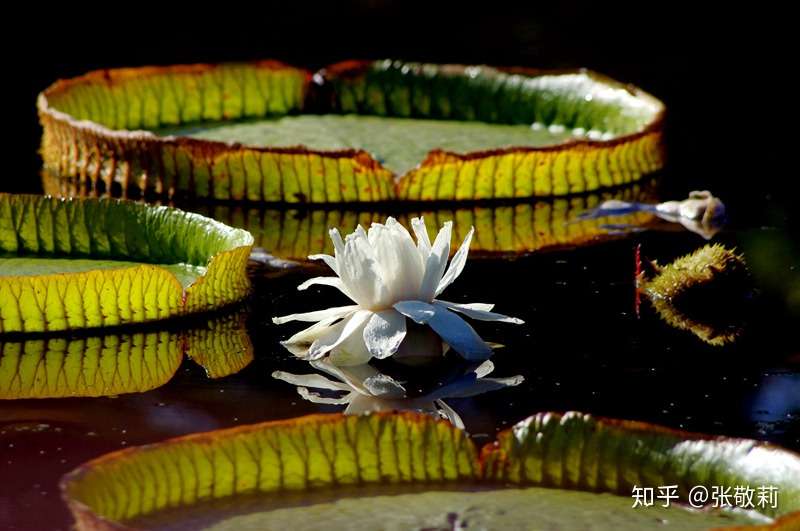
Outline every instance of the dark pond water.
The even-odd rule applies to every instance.
[[[462,276],[445,292],[447,300],[495,302],[497,311],[525,319],[526,326],[475,324],[484,339],[506,345],[495,353],[493,377],[524,376],[522,384],[468,398],[445,399],[479,444],[492,439],[497,432],[535,412],[578,410],[598,415],[642,420],[695,431],[763,439],[800,451],[800,356],[795,327],[800,310],[800,277],[797,242],[781,204],[765,192],[744,193],[733,184],[713,190],[727,203],[731,221],[713,240],[738,249],[746,257],[758,289],[741,338],[731,346],[710,347],[689,332],[668,327],[645,302],[638,317],[635,312],[634,251],[640,243],[643,256],[667,262],[706,243],[699,235],[645,217],[623,220],[639,224],[642,230],[605,237],[597,224],[573,223],[576,214],[596,204],[600,198],[584,197],[558,202],[457,209],[451,205],[425,211],[439,222],[452,216],[479,227],[474,246],[490,256],[469,260]],[[61,475],[86,460],[105,452],[188,433],[318,412],[342,411],[343,405],[313,404],[299,396],[294,386],[270,377],[276,369],[300,375],[314,372],[305,362],[295,359],[277,343],[300,327],[272,325],[272,316],[344,304],[343,296],[327,287],[298,293],[294,286],[321,270],[299,266],[276,270],[258,261],[250,264],[255,290],[244,311],[245,330],[234,332],[239,349],[252,349],[252,362],[246,352],[218,372],[168,346],[154,350],[173,361],[151,372],[148,386],[114,388],[115,393],[154,387],[146,391],[104,397],[0,400],[0,521],[10,529],[67,529],[71,522],[56,486]],[[257,241],[278,255],[297,256],[322,250],[326,224],[364,222],[385,216],[380,207],[357,212],[264,209],[234,206],[182,205],[252,229]],[[424,372],[391,360],[376,367],[404,384],[410,396],[421,396],[469,369],[450,356]],[[694,180],[667,175],[657,185],[615,192],[619,197],[682,198],[693,188]],[[533,244],[506,237],[521,220],[545,219],[534,228],[542,234]],[[161,342],[188,329],[205,326],[207,319],[171,325]],[[0,340],[7,360],[13,341]],[[407,213],[394,206],[391,213],[403,218]],[[513,248],[536,252],[515,256]],[[142,334],[158,332],[158,328],[146,327]]]

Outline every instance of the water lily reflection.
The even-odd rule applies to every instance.
[[[493,363],[487,360],[474,369],[459,375],[429,393],[416,397],[409,397],[404,385],[368,364],[346,367],[338,366],[326,359],[309,362],[312,367],[334,378],[329,378],[320,374],[308,374],[296,375],[281,371],[272,372],[273,377],[297,386],[297,390],[301,397],[313,403],[346,405],[345,414],[359,414],[378,411],[409,410],[421,412],[446,419],[458,428],[464,429],[464,424],[460,416],[444,400],[450,398],[464,398],[520,384],[525,380],[521,375],[504,378],[486,378],[494,369]],[[319,394],[320,390],[329,393],[325,395]]]
[[[337,365],[361,365],[373,357],[380,359],[396,354],[407,335],[406,317],[419,324],[428,326],[447,344],[466,359],[483,360],[491,355],[491,347],[454,311],[478,320],[522,324],[522,320],[492,312],[494,305],[482,303],[461,304],[444,301],[436,298],[463,272],[474,228],[469,232],[448,266],[453,222],[445,222],[432,244],[422,218],[411,219],[411,225],[416,237],[416,244],[408,231],[391,216],[385,224],[373,223],[367,232],[360,226],[343,240],[336,228],[330,231],[336,255],[313,255],[309,258],[323,260],[338,276],[312,278],[297,287],[301,291],[315,284],[336,287],[357,304],[273,318],[273,323],[280,324],[292,321],[316,322],[312,326],[296,334],[282,344],[295,354],[313,361],[329,355]]]

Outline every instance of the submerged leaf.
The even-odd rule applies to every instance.
[[[63,200],[40,196],[0,194],[0,332],[40,332],[111,326],[155,320],[219,307],[240,300],[250,291],[245,268],[253,241],[249,234],[201,216],[166,207],[155,207],[126,201],[89,199]]]
[[[271,61],[253,63],[102,70],[53,84],[40,95],[37,106],[43,127],[42,152],[46,169],[59,177],[87,179],[108,189],[119,185],[126,193],[186,194],[221,199],[326,203],[399,199],[418,200],[452,200],[565,195],[633,182],[664,165],[661,141],[664,107],[660,101],[637,89],[587,71],[560,72],[453,65],[434,65],[391,61],[338,63],[314,74]]]
[[[499,434],[498,443],[485,446],[480,457],[464,432],[424,415],[405,413],[379,413],[366,416],[316,415],[183,437],[144,447],[123,450],[92,460],[63,478],[62,490],[80,529],[110,529],[120,525],[143,527],[190,520],[195,527],[217,523],[220,529],[275,526],[305,529],[332,525],[346,511],[356,515],[347,521],[350,528],[406,528],[410,525],[443,525],[512,522],[518,527],[525,521],[515,517],[525,515],[530,521],[570,527],[590,520],[603,530],[644,524],[643,518],[663,517],[682,525],[700,527],[765,521],[757,514],[693,513],[674,506],[669,512],[648,507],[635,514],[620,516],[620,510],[631,510],[631,487],[677,484],[684,504],[688,486],[773,485],[779,490],[777,509],[758,507],[770,516],[786,516],[778,522],[797,522],[800,505],[800,456],[765,443],[692,434],[641,423],[601,419],[578,413],[536,415]],[[540,486],[571,490],[507,488],[508,484]],[[527,511],[520,506],[529,504],[536,511]]]

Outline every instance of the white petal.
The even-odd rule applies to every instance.
[[[381,359],[391,356],[396,353],[401,343],[406,335],[406,317],[394,309],[374,313],[364,329],[363,335],[364,341],[368,350],[372,356]]]
[[[388,291],[381,276],[381,269],[375,258],[375,254],[367,239],[367,235],[363,228],[359,225],[354,233],[347,235],[341,259],[337,257],[340,270],[339,275],[352,299],[364,308],[379,308],[387,303]]]
[[[390,216],[385,225],[373,223],[368,233],[368,241],[374,252],[375,259],[381,269],[381,277],[388,290],[388,296],[391,301],[409,299],[418,297],[424,271],[424,266],[416,245],[407,230]]]
[[[356,332],[360,332],[363,327],[371,316],[372,312],[363,310],[359,310],[348,316],[340,322],[332,326],[322,335],[313,342],[308,351],[308,357],[311,359],[317,359],[323,356],[340,345],[348,339]]]
[[[420,291],[420,299],[427,301],[431,301],[436,294],[436,290],[442,280],[450,250],[450,243],[452,235],[452,220],[444,223],[442,228],[437,235],[425,265],[425,271]]]
[[[339,275],[339,269],[338,264],[336,258],[330,255],[324,254],[315,254],[307,256],[311,260],[322,260],[332,269],[335,274]]]
[[[349,392],[353,390],[346,384],[332,381],[319,374],[309,374],[297,375],[281,371],[273,371],[272,377],[294,385],[308,387],[318,389],[322,389]]]
[[[469,317],[477,320],[488,321],[502,322],[514,324],[524,324],[523,320],[513,317],[476,308],[481,303],[465,304],[458,304],[439,300],[435,300],[434,304],[440,305],[468,316]]]
[[[431,252],[431,244],[425,223],[424,217],[416,218],[417,217],[411,219],[411,225],[417,240],[417,245],[418,251],[423,261],[426,261]]]
[[[489,312],[494,308],[495,304],[489,303],[455,303],[438,299],[434,302],[439,302],[446,305],[455,305],[464,308],[484,311]]]
[[[369,321],[369,316],[366,321],[362,324],[344,341],[330,352],[328,359],[332,364],[343,366],[362,366],[368,363],[371,357],[371,353],[367,349],[363,336],[363,331],[366,325]]]
[[[371,358],[371,355],[367,348],[363,338],[363,326],[357,330],[345,341],[340,345],[331,351],[328,358],[332,364],[344,367],[361,366],[368,363]]]
[[[355,305],[349,305],[351,306],[334,307],[316,311],[294,314],[272,318],[273,323],[278,325],[293,321],[312,322],[316,322],[335,317],[341,317],[349,313],[358,309],[359,307]]]
[[[474,231],[474,227],[471,227],[461,246],[453,257],[447,270],[436,289],[435,295],[438,295],[460,275],[464,268],[466,262],[469,249]]]
[[[333,244],[334,245],[335,255],[338,260],[344,252],[345,245],[339,232],[337,228],[333,228],[329,230],[329,234]]]
[[[302,358],[306,358],[308,353],[308,349],[314,341],[328,332],[334,325],[333,323],[341,317],[331,317],[319,322],[295,334],[288,339],[280,343],[294,355]],[[342,317],[347,317],[347,314]]]
[[[393,305],[393,308],[402,314],[410,318],[420,324],[427,324],[430,319],[435,315],[435,307],[432,305],[425,302],[414,300],[409,300],[407,301],[401,301]]]
[[[337,288],[348,297],[356,302],[358,302],[351,294],[341,279],[337,277],[314,277],[298,285],[297,290],[302,291],[307,289],[313,285],[325,285]]]
[[[435,309],[433,317],[428,319],[427,324],[452,348],[468,360],[484,360],[489,358],[492,352],[491,347],[485,343],[468,323],[441,305],[430,305]]]

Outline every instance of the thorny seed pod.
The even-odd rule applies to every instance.
[[[664,266],[648,261],[642,263],[637,254],[637,291],[648,298],[656,311],[665,322],[676,328],[690,331],[702,340],[714,346],[721,346],[735,341],[741,334],[746,307],[753,294],[752,282],[743,257],[719,244],[705,246]]]

